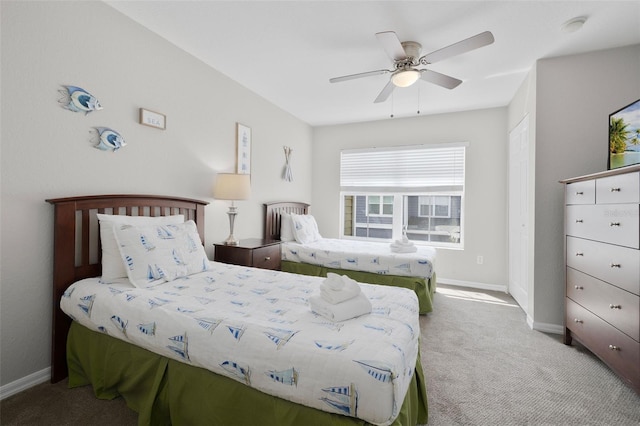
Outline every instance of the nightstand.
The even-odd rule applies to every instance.
[[[280,241],[276,240],[269,240],[255,238],[240,240],[238,245],[226,245],[222,243],[214,244],[215,248],[214,261],[244,266],[266,269],[279,270],[281,260]]]

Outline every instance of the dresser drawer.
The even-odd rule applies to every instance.
[[[637,295],[640,295],[640,250],[634,249],[567,236],[566,241],[566,261],[568,266],[600,279]]]
[[[596,187],[596,203],[601,204],[630,203],[640,203],[640,172],[612,176],[596,179],[595,183]]]
[[[636,341],[640,341],[640,297],[571,268],[567,268],[567,296],[571,299],[606,321]]]
[[[586,346],[621,376],[636,386],[640,385],[640,344],[576,303],[567,298],[567,306],[566,327]]]
[[[596,199],[595,192],[595,183],[592,179],[588,181],[583,181],[567,184],[565,188],[565,200],[566,204],[594,204]]]
[[[280,245],[271,245],[269,246],[257,248],[252,251],[253,257],[252,266],[264,269],[269,269],[276,270],[280,268],[281,258],[280,249]]]
[[[634,248],[640,248],[640,204],[610,204],[608,205],[574,205],[566,206],[565,215],[566,231],[567,235],[591,239]]]

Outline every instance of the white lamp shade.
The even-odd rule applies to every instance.
[[[244,200],[249,198],[251,192],[250,175],[244,174],[220,173],[217,177],[214,187],[214,198],[224,200]]]
[[[394,85],[398,87],[408,87],[415,83],[419,79],[421,75],[419,71],[411,69],[407,69],[405,70],[401,70],[396,72],[392,75],[391,79]]]

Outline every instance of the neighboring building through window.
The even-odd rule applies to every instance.
[[[342,237],[386,241],[400,239],[404,231],[410,240],[433,246],[463,248],[463,217],[465,144],[428,145],[357,150],[346,150],[341,153],[341,193]]]

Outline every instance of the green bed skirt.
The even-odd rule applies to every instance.
[[[432,277],[428,279],[417,277],[386,275],[360,271],[329,268],[322,266],[282,260],[281,265],[282,271],[305,275],[326,277],[327,273],[331,272],[342,275],[346,275],[359,282],[392,286],[406,288],[414,291],[418,297],[420,314],[425,314],[431,312],[433,308],[432,300],[436,290],[436,275],[434,271]]]
[[[229,378],[215,374],[207,370],[172,360],[118,339],[90,330],[74,321],[70,328],[67,343],[67,360],[69,372],[69,388],[92,384],[96,397],[103,399],[113,399],[121,395],[129,407],[139,414],[138,425],[259,425],[263,426],[300,425],[336,426],[341,425],[367,425],[363,420],[325,412],[265,394]],[[393,425],[407,425],[426,424],[428,413],[426,388],[419,355],[415,373],[399,415]]]

